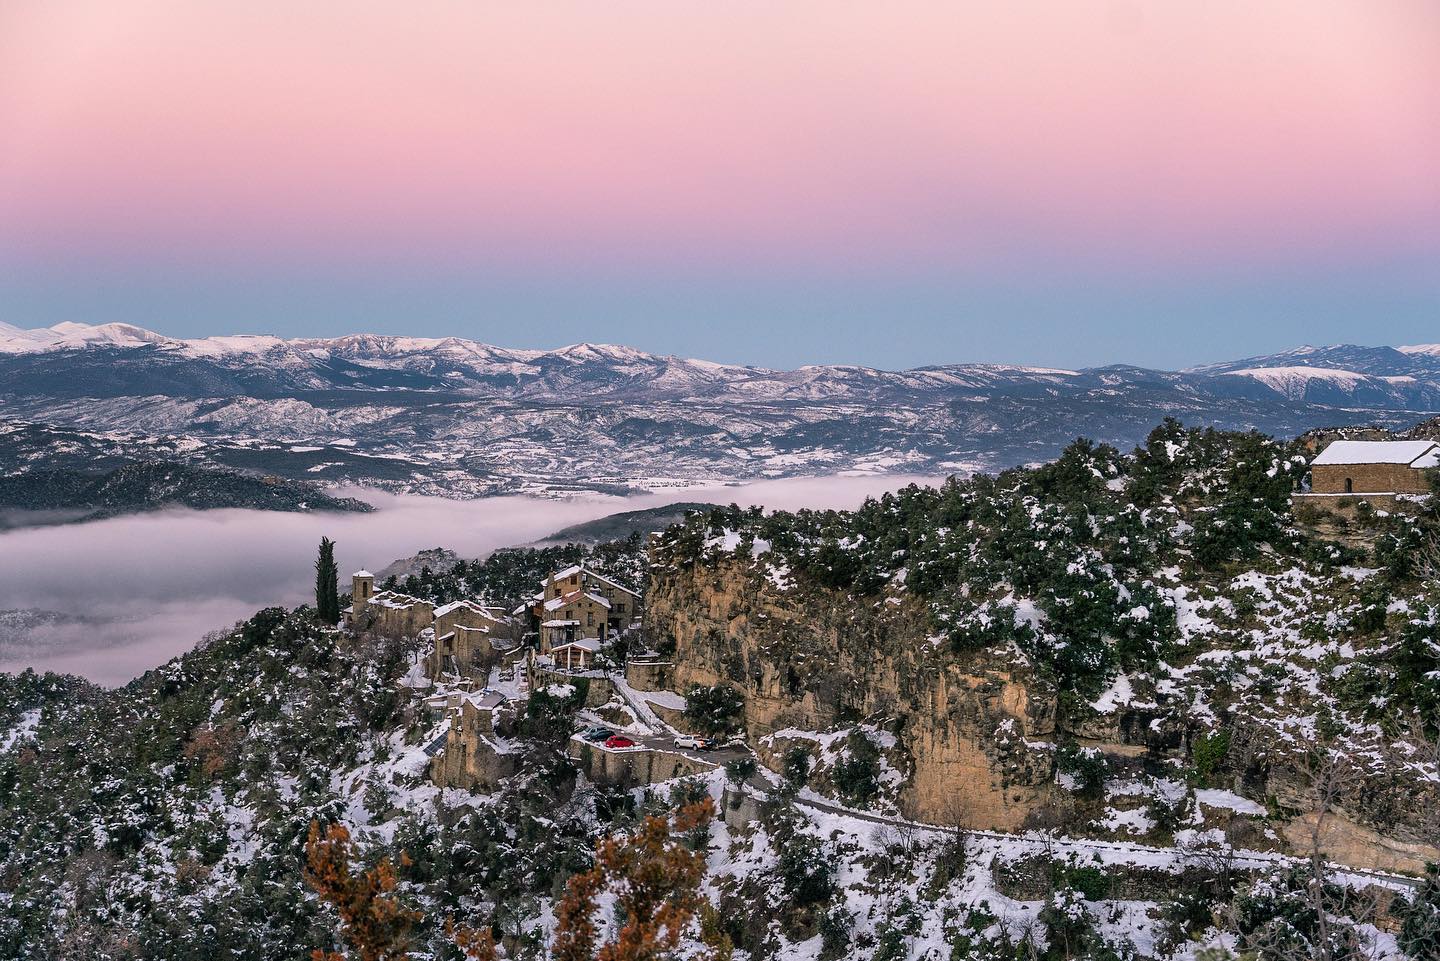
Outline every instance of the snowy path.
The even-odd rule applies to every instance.
[[[630,686],[623,676],[611,676],[609,680],[626,701],[638,718],[658,735],[674,737],[675,731],[656,714],[642,694]]]
[[[1127,855],[1125,863],[1177,867],[1187,864],[1227,863],[1240,868],[1263,868],[1304,864],[1307,859],[1281,854],[1225,848],[1165,848],[1131,842],[1093,840],[953,828],[877,814],[797,795],[793,800],[795,804],[825,813],[889,826],[989,839],[1032,849],[1096,854],[1103,853]],[[1332,862],[1326,863],[1338,878],[1377,881],[1409,889],[1416,889],[1420,882],[1415,877],[1356,868]],[[760,770],[745,786],[747,792],[759,800],[768,795],[771,784],[763,776],[773,774],[761,766]]]

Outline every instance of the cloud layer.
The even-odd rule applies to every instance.
[[[377,568],[427,547],[445,546],[467,557],[539,538],[560,528],[615,512],[686,500],[764,504],[767,508],[854,507],[865,496],[925,478],[872,475],[775,481],[723,488],[681,488],[641,498],[608,498],[559,502],[522,498],[499,498],[464,501],[362,492],[381,509],[375,513],[313,515],[229,510],[163,512],[75,525],[0,532],[0,609],[39,609],[101,619],[101,623],[67,623],[36,629],[25,647],[0,648],[0,672],[29,667],[81,674],[104,684],[121,683],[191,647],[208,631],[226,626],[269,604],[293,605],[308,599],[315,546],[322,535],[335,538],[342,575],[361,567]]]

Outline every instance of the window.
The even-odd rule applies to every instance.
[[[1348,494],[1353,492],[1353,479],[1347,477],[1344,481],[1344,492]]]
[[[587,612],[587,627],[594,627],[594,611]]]

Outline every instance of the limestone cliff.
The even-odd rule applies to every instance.
[[[858,601],[841,593],[815,588],[781,588],[755,566],[728,558],[712,564],[656,570],[647,593],[648,629],[658,638],[675,640],[676,649],[672,685],[682,691],[692,684],[732,683],[744,693],[746,730],[753,742],[788,727],[816,730],[866,719],[893,732],[910,759],[910,773],[901,795],[902,808],[911,816],[978,827],[1013,829],[1052,792],[1051,740],[1058,702],[1052,688],[1034,676],[1021,657],[984,651],[955,653],[929,638],[925,613],[914,600]]]
[[[978,829],[1016,829],[1041,807],[1063,817],[1075,800],[1054,778],[1054,743],[1067,741],[1101,749],[1114,769],[1141,758],[1187,758],[1191,731],[1183,715],[1152,704],[1129,705],[1102,716],[1083,709],[1063,710],[1054,686],[1036,674],[1018,650],[956,650],[931,634],[923,603],[901,591],[884,598],[859,598],[815,585],[775,577],[765,565],[724,553],[692,564],[656,566],[648,586],[648,629],[654,642],[675,642],[674,661],[667,680],[673,690],[725,682],[743,692],[745,731],[762,762],[777,770],[789,738],[773,736],[791,728],[814,732],[863,721],[893,733],[906,761],[899,802],[906,816]],[[1330,801],[1339,817],[1376,825],[1397,844],[1435,853],[1434,819],[1425,815],[1432,794],[1412,779],[1400,779],[1383,791],[1374,776],[1346,787]],[[1229,784],[1249,797],[1278,799],[1281,809],[1301,813],[1311,806],[1299,761],[1238,720]],[[1355,856],[1337,842],[1330,853],[1363,867],[1384,867],[1379,858]]]

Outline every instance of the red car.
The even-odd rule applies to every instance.
[[[627,737],[620,735],[612,735],[604,741],[604,747],[613,749],[635,747],[637,743]]]

